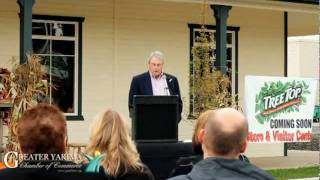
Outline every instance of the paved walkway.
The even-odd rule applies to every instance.
[[[259,167],[264,169],[285,168],[291,168],[309,166],[315,165],[319,165],[320,159],[320,152],[318,151],[306,151],[292,150],[288,150],[288,156],[284,157],[264,157],[250,158],[251,163],[254,164]]]

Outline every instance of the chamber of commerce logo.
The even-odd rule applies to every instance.
[[[59,169],[59,171],[68,170],[66,169],[71,169],[75,171],[79,170],[80,172],[82,164],[80,163],[68,163],[71,162],[82,162],[83,158],[81,154],[21,154],[15,151],[10,151],[6,153],[5,154],[1,163],[0,161],[0,169],[7,168],[44,168],[48,170],[49,169]]]
[[[275,82],[265,82],[263,87],[261,87],[260,92],[256,95],[255,102],[255,108],[256,118],[261,125],[267,122],[272,118],[276,117],[283,113],[298,112],[301,105],[306,104],[306,99],[305,95],[310,94],[309,87],[304,81],[294,81],[288,82],[283,82],[279,81]]]
[[[3,162],[0,162],[0,169],[5,168],[16,168],[18,165],[18,152],[11,151],[11,152],[6,153],[3,159]]]

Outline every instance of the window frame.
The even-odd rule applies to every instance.
[[[74,37],[65,36],[63,37],[47,36],[50,38],[43,38],[42,39],[43,35],[32,35],[32,39],[38,39],[61,40],[67,40],[74,41],[75,43],[75,51],[74,56],[72,55],[64,55],[67,57],[71,56],[74,57],[75,64],[74,75],[74,102],[75,112],[73,113],[64,113],[64,116],[65,114],[67,120],[84,120],[84,118],[82,114],[82,25],[84,21],[84,17],[59,16],[45,15],[37,15],[37,14],[32,16],[32,22],[56,22],[58,21],[65,24],[74,24],[75,26],[75,33]]]
[[[240,29],[240,27],[232,26],[227,26],[227,32],[231,32],[232,34],[232,43],[231,45],[232,51],[232,95],[238,94],[238,33]],[[190,59],[189,64],[189,74],[193,73],[193,67],[191,67],[192,61],[193,63],[193,58],[192,53],[191,53],[194,42],[194,30],[196,29],[200,29],[202,25],[200,24],[192,24],[190,23],[188,24],[190,36],[189,37],[190,44],[189,49],[189,55]],[[189,80],[189,118],[190,116],[191,118],[194,107],[193,102],[193,98],[191,92],[191,88],[190,88],[194,80],[190,79]],[[216,31],[216,25],[209,25],[207,24],[203,26],[206,28],[206,29]],[[230,47],[227,42],[227,48]],[[238,99],[238,96],[235,98]]]

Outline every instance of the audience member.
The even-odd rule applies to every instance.
[[[192,149],[195,155],[187,157],[182,157],[178,159],[176,164],[177,164],[175,169],[171,172],[170,177],[186,174],[190,172],[195,164],[203,159],[203,154],[201,146],[201,143],[198,138],[198,135],[201,129],[203,129],[207,121],[209,113],[213,111],[212,110],[208,110],[200,114],[200,115],[196,122],[192,137]]]
[[[135,145],[131,138],[129,134],[129,129],[127,124],[123,117],[118,113],[112,110],[106,110],[98,115],[94,122],[92,126],[90,138],[89,143],[87,147],[87,155],[95,156],[96,152],[100,152],[102,156],[100,163],[100,168],[98,168],[99,174],[106,177],[110,179],[133,180],[153,180],[154,178],[149,168],[144,165],[141,161]]]
[[[41,103],[24,112],[21,118],[19,119],[17,127],[17,134],[20,152],[11,152],[13,160],[10,167],[0,170],[0,179],[25,179],[23,180],[32,179],[63,179],[66,172],[80,172],[82,167],[70,161],[66,160],[66,158],[59,158],[66,152],[67,146],[67,132],[66,121],[62,112],[57,107],[47,104]],[[23,157],[22,160],[17,158],[17,155]]]
[[[207,122],[204,129],[201,129],[198,135],[199,142],[202,143],[203,157],[204,159],[194,165],[190,173],[170,178],[170,180],[205,180],[209,179],[214,180],[227,179],[248,180],[252,179],[261,180],[270,180],[274,178],[263,170],[249,163],[239,160],[239,155],[244,152],[247,146],[248,124],[243,114],[236,110],[231,108],[224,108],[209,112],[209,113]]]
[[[213,112],[213,110],[208,110],[200,114],[199,118],[197,119],[192,137],[192,147],[194,154],[193,156],[186,157],[182,157],[177,160],[176,167],[171,173],[170,176],[171,177],[179,175],[188,174],[196,163],[203,159],[203,153],[201,145],[202,144],[198,138],[199,133],[202,128],[203,130],[205,126],[208,119],[209,112]],[[249,159],[244,155],[240,153],[239,158],[241,160],[250,163]]]

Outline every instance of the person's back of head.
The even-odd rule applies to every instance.
[[[246,148],[247,144],[248,124],[246,119],[244,115],[240,112],[234,109],[230,108],[225,108],[216,110],[210,112],[207,123],[206,122],[205,128],[202,134],[203,144],[204,157],[215,156],[220,156],[230,158],[238,158],[239,154],[244,152]]]
[[[60,154],[65,153],[67,144],[67,134],[66,121],[62,112],[56,107],[52,105],[40,103],[24,112],[18,123],[17,130],[18,138],[20,149],[22,153],[33,154],[37,153],[56,154]]]
[[[90,155],[94,155],[96,151],[101,152],[104,156],[101,163],[107,175],[115,177],[122,175],[130,171],[143,172],[143,166],[136,148],[130,136],[129,132],[129,128],[125,121],[120,114],[115,111],[111,110],[107,110],[97,115],[95,120],[92,126],[91,132],[90,139],[87,149],[87,153]]]
[[[202,113],[201,113],[196,122],[192,137],[192,145],[193,151],[197,154],[203,154],[201,145],[202,146],[198,136],[200,132],[200,130],[204,129],[205,126],[207,122],[209,114],[214,111],[212,110],[208,110]]]

